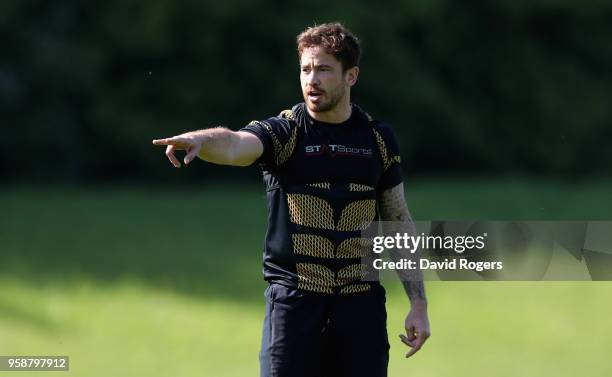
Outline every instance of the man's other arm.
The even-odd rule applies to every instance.
[[[430,335],[430,329],[427,311],[427,301],[424,286],[422,271],[418,268],[413,270],[396,270],[400,278],[411,303],[411,309],[405,320],[406,335],[401,334],[400,339],[412,349],[405,356],[410,357],[420,349]],[[380,206],[381,218],[385,223],[384,231],[386,236],[393,236],[397,233],[406,233],[410,236],[415,236],[416,230],[405,201],[403,182],[391,188],[381,192],[380,199]],[[400,255],[397,250],[391,250],[390,255],[393,260],[398,260],[405,256]],[[407,257],[418,261],[420,252],[418,251]]]
[[[174,153],[178,150],[185,150],[186,154],[183,161],[187,166],[196,156],[203,160],[213,163],[225,165],[240,166],[249,166],[261,156],[264,150],[263,144],[258,137],[251,133],[242,131],[234,131],[221,127],[212,128],[184,133],[173,137],[153,140],[153,145],[167,146],[166,150],[166,154],[171,163],[178,169],[182,165]]]

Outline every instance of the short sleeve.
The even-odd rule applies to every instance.
[[[382,124],[374,128],[374,130],[383,164],[383,172],[377,186],[377,191],[381,192],[390,188],[394,187],[403,182],[403,177],[401,167],[401,160],[398,141],[391,127],[385,124]]]
[[[274,117],[259,121],[253,121],[239,130],[251,133],[258,137],[262,143],[264,150],[262,154],[254,163],[257,164],[262,164],[268,167],[277,167],[285,163],[292,153],[294,148],[297,134],[297,129],[292,122],[286,119],[278,117]]]

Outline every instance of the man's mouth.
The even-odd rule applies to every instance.
[[[307,92],[308,98],[312,101],[314,101],[319,100],[324,93],[323,91],[315,90],[310,90]]]

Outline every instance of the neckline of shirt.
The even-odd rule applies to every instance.
[[[348,119],[340,123],[332,123],[320,121],[315,119],[309,114],[307,110],[305,112],[308,120],[310,124],[320,127],[327,128],[335,128],[333,129],[341,128],[345,128],[355,121],[357,116],[357,111],[354,106],[351,105],[351,114]]]

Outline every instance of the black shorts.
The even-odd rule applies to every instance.
[[[387,376],[389,345],[386,327],[385,290],[379,283],[373,283],[372,289],[367,292],[344,295],[328,295],[309,292],[273,283],[265,290],[266,308],[260,356],[261,377],[380,377]]]

